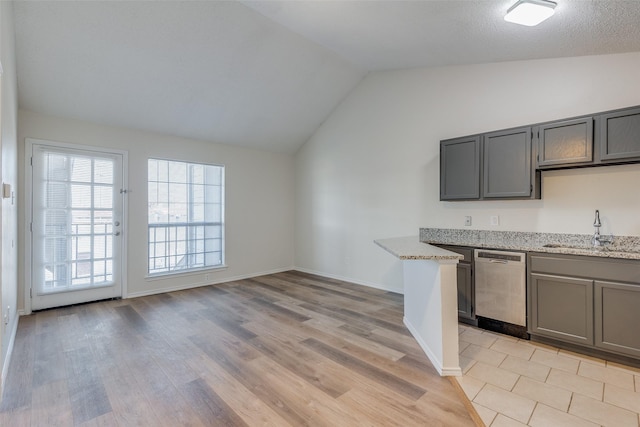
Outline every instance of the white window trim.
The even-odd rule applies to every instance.
[[[214,266],[208,266],[186,270],[178,270],[149,274],[149,244],[148,231],[149,227],[148,212],[147,213],[147,237],[146,272],[144,277],[146,281],[152,281],[180,277],[185,277],[210,272],[214,272],[228,269],[226,262],[226,165],[219,163],[200,162],[177,158],[172,158],[156,156],[149,156],[146,161],[146,183],[145,190],[147,205],[149,200],[149,177],[149,169],[148,171],[149,160],[156,160],[172,162],[178,162],[190,164],[219,167],[223,168],[223,172],[222,195],[221,200],[222,206],[221,217],[222,215],[221,226],[221,264]]]

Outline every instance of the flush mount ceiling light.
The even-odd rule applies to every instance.
[[[554,14],[554,10],[556,6],[555,2],[547,0],[518,0],[514,5],[509,8],[504,18],[506,21],[527,26],[533,26],[537,25]]]

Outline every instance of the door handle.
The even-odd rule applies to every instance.
[[[119,236],[121,234],[120,231],[117,231],[112,234],[115,236]]]
[[[116,227],[120,225],[120,222],[119,221],[115,221],[114,223],[114,227],[115,225]]]

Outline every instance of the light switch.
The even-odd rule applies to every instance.
[[[491,226],[498,226],[499,224],[499,216],[491,216],[490,218],[490,222]]]

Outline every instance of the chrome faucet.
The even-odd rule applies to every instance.
[[[594,223],[593,225],[595,229],[594,231],[594,235],[592,239],[592,246],[597,247],[601,247],[604,242],[602,240],[600,233],[601,222],[600,219],[599,210],[595,210],[595,218]]]
[[[605,236],[600,236],[600,228],[602,225],[600,219],[599,210],[595,210],[595,219],[593,225],[595,229],[593,238],[592,239],[592,247],[599,249],[606,249],[604,245],[613,243],[613,235]]]

